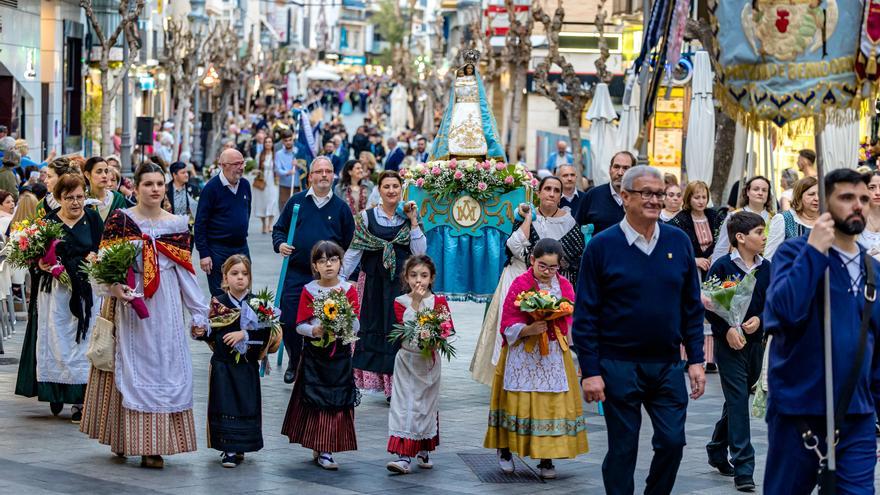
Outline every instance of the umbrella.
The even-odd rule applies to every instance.
[[[309,80],[332,81],[337,81],[341,80],[341,76],[334,70],[333,66],[323,63],[319,63],[305,71],[305,78]]]
[[[396,135],[406,128],[408,120],[408,94],[403,85],[396,85],[391,94],[391,104],[389,120],[389,127],[393,135]]]
[[[586,116],[591,122],[589,135],[592,158],[592,177],[595,185],[601,185],[609,182],[608,167],[611,161],[611,157],[618,151],[617,136],[617,129],[612,122],[618,116],[614,110],[607,84],[599,83],[596,87],[591,104]]]
[[[617,140],[618,149],[629,151],[635,155],[639,155],[635,143],[639,134],[640,102],[640,86],[637,78],[631,68],[628,73],[626,86],[627,90],[624,97],[623,110],[620,119]]]
[[[713,100],[713,74],[711,70],[709,57],[707,51],[701,50],[695,54],[692,84],[692,97],[688,122],[685,158],[688,180],[692,181],[699,180],[711,185],[713,169],[715,142],[715,112]]]
[[[859,123],[857,110],[852,109],[835,111],[827,117],[827,122],[821,134],[824,167],[826,173],[842,168],[855,168],[858,163],[859,139]]]

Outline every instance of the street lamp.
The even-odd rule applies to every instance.
[[[194,99],[194,128],[192,161],[197,167],[201,168],[203,164],[204,151],[202,147],[202,141],[201,137],[202,131],[200,101],[200,84],[196,84]],[[205,14],[205,0],[190,0],[191,10],[188,16],[191,28],[194,32],[194,36],[200,40],[205,34],[209,19]],[[197,50],[194,57],[201,57],[201,53]]]

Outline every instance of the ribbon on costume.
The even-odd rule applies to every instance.
[[[410,239],[410,226],[406,224],[390,242],[379,238],[370,232],[361,215],[355,215],[355,232],[350,248],[355,249],[374,251],[381,250],[382,254],[383,267],[390,272],[390,277],[394,279],[396,272],[396,254],[392,244],[405,245],[409,245]]]
[[[549,338],[548,333],[552,331],[563,352],[567,352],[569,350],[569,346],[565,336],[556,325],[554,321],[547,321],[549,327],[547,331],[537,335],[531,335],[524,340],[524,344],[526,352],[530,353],[534,352],[535,345],[538,345],[542,356],[547,356],[549,353]]]

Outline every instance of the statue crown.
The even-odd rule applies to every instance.
[[[479,62],[481,54],[478,50],[474,49],[466,49],[463,54],[463,60],[466,64],[470,63],[475,65]]]

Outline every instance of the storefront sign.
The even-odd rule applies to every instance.
[[[366,56],[343,56],[339,62],[340,64],[345,65],[351,65],[362,66],[366,65]]]

